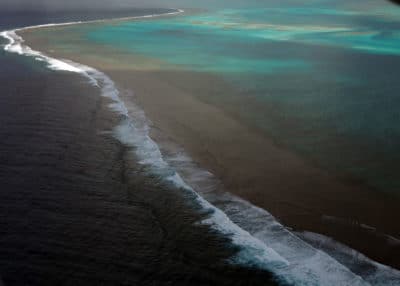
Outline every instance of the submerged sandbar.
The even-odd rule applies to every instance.
[[[398,215],[398,199],[388,194],[376,192],[361,184],[346,181],[329,172],[319,169],[305,159],[275,143],[271,138],[220,108],[200,100],[200,93],[214,94],[221,93],[232,94],[238,91],[214,74],[181,70],[162,61],[95,44],[82,37],[85,24],[73,27],[63,26],[38,29],[32,29],[20,32],[27,44],[33,48],[58,58],[63,58],[91,66],[108,74],[117,84],[120,90],[133,92],[135,97],[125,94],[124,101],[134,101],[141,106],[153,124],[153,136],[156,140],[159,133],[166,135],[186,150],[196,162],[216,175],[223,183],[225,189],[269,211],[286,225],[297,230],[305,230],[327,235],[356,249],[377,261],[400,268],[400,246],[389,241],[387,235],[395,237],[400,234],[400,229],[396,219]],[[372,226],[375,231],[365,226]]]

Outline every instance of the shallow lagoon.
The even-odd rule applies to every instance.
[[[400,105],[400,85],[397,79],[400,69],[400,12],[391,4],[379,8],[371,5],[363,7],[351,6],[344,4],[324,7],[317,3],[308,7],[269,7],[249,9],[230,9],[189,14],[183,17],[158,19],[149,21],[136,21],[86,28],[85,35],[92,42],[164,61],[169,64],[159,68],[197,71],[216,74],[237,89],[239,95],[213,94],[204,94],[203,100],[221,107],[250,125],[262,130],[277,142],[301,154],[319,166],[336,172],[340,175],[362,181],[372,187],[396,193],[400,185],[396,163],[400,158],[398,150],[400,142],[400,117],[397,112]]]

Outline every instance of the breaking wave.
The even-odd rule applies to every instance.
[[[2,32],[0,36],[10,41],[3,47],[6,51],[32,57],[47,64],[49,69],[77,73],[87,78],[89,83],[98,88],[103,96],[111,99],[110,108],[121,116],[120,124],[114,128],[114,136],[122,143],[132,148],[140,164],[149,168],[150,172],[159,176],[166,182],[190,193],[195,200],[209,214],[207,218],[199,223],[208,225],[223,235],[230,237],[232,243],[239,247],[240,251],[230,262],[268,270],[275,274],[277,281],[297,285],[400,285],[400,271],[381,265],[364,257],[358,266],[371,271],[359,271],[351,257],[358,254],[353,250],[340,245],[331,239],[310,233],[294,234],[277,221],[270,213],[220,189],[220,182],[209,172],[198,167],[183,150],[172,142],[155,142],[150,135],[151,125],[142,109],[134,104],[127,105],[121,98],[122,97],[111,78],[99,70],[67,60],[50,57],[25,45],[23,39],[16,33],[20,30],[61,25],[75,25],[83,22],[73,22],[69,23],[41,25]],[[346,259],[333,255],[322,241],[336,244],[339,253],[346,253]],[[143,18],[156,17],[160,15],[150,15],[133,18]],[[184,10],[177,10],[166,15],[182,13]]]

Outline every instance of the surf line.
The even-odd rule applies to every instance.
[[[10,42],[3,47],[5,51],[31,57],[42,62],[46,62],[48,68],[57,71],[63,71],[81,74],[82,76],[86,77],[93,86],[100,88],[102,96],[110,98],[113,102],[109,107],[114,111],[119,113],[123,118],[121,124],[116,127],[115,133],[119,140],[135,149],[135,153],[142,160],[138,163],[149,166],[153,172],[171,174],[164,178],[166,182],[172,183],[177,187],[194,194],[197,202],[204,208],[208,210],[211,215],[201,223],[209,225],[210,227],[231,238],[232,243],[240,247],[237,260],[250,265],[256,266],[274,273],[274,269],[288,266],[289,262],[259,240],[255,238],[232,222],[223,212],[206,201],[189,186],[176,171],[171,168],[167,162],[165,162],[158,146],[149,136],[149,126],[146,124],[137,124],[130,114],[124,103],[119,96],[119,92],[114,83],[106,74],[91,67],[84,65],[65,59],[57,59],[35,50],[24,44],[24,39],[16,32],[32,29],[102,22],[107,21],[101,18],[101,20],[69,22],[65,23],[47,24],[32,26],[5,31],[0,33],[1,36]],[[184,13],[183,9],[178,9],[174,12],[113,19],[111,20],[126,20],[151,18]],[[122,133],[128,132],[130,136],[117,136]]]
[[[114,135],[119,141],[133,149],[141,164],[150,167],[151,171],[158,175],[162,175],[165,182],[170,183],[179,188],[192,194],[197,203],[210,213],[209,217],[200,223],[207,225],[230,238],[232,244],[238,246],[240,250],[230,261],[231,262],[264,269],[273,273],[278,281],[298,285],[337,285],[339,280],[341,285],[370,285],[370,283],[354,273],[327,254],[314,248],[290,232],[264,210],[257,209],[249,203],[231,196],[232,202],[241,204],[245,208],[269,218],[273,222],[269,225],[268,234],[282,237],[278,245],[273,240],[257,237],[242,228],[231,220],[226,213],[200,196],[165,159],[158,145],[150,136],[150,128],[144,112],[137,106],[129,110],[121,98],[119,91],[110,77],[100,71],[88,66],[64,59],[57,59],[35,50],[24,44],[24,39],[16,33],[25,30],[55,26],[62,26],[101,22],[108,21],[103,19],[102,20],[84,21],[32,26],[1,32],[1,36],[10,42],[3,47],[8,52],[32,57],[41,62],[46,62],[48,68],[58,71],[65,71],[80,74],[88,79],[89,83],[100,89],[102,95],[113,100],[109,107],[115,112],[121,115],[122,120],[119,125],[115,127]],[[122,20],[151,18],[185,13],[179,9],[173,12],[115,19],[109,20]],[[299,257],[306,259],[306,263],[297,261]],[[293,242],[301,247],[292,247]]]

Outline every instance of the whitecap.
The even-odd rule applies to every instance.
[[[295,235],[282,225],[268,212],[228,193],[218,191],[220,183],[211,173],[198,167],[183,150],[171,143],[164,146],[170,146],[171,150],[160,150],[164,147],[158,144],[150,137],[151,123],[146,117],[145,112],[136,105],[126,106],[114,82],[105,74],[93,68],[66,60],[53,58],[34,50],[23,44],[23,39],[16,34],[17,30],[1,32],[0,35],[10,42],[4,46],[4,50],[22,55],[31,56],[37,60],[45,62],[50,69],[77,73],[87,78],[91,84],[101,89],[101,95],[113,100],[109,107],[121,116],[121,122],[113,132],[114,136],[124,144],[131,147],[140,163],[150,168],[153,173],[186,192],[190,192],[198,203],[210,214],[207,218],[199,223],[205,224],[231,238],[232,243],[240,248],[239,253],[231,259],[231,263],[239,263],[268,270],[275,274],[279,280],[296,285],[390,285],[385,283],[392,281],[389,274],[397,278],[399,272],[393,269],[384,275],[372,276],[368,273],[355,274],[343,263]],[[42,25],[28,28],[78,24],[82,22]],[[378,266],[376,273],[387,269]],[[157,15],[141,16],[141,18],[156,17]],[[182,13],[182,9],[167,15]]]

